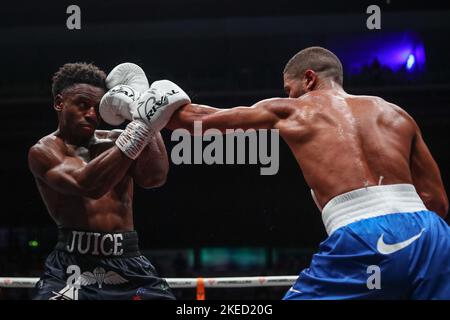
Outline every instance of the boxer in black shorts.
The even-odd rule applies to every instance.
[[[82,300],[113,299],[128,300],[173,299],[172,295],[166,281],[158,277],[154,268],[147,258],[140,254],[138,246],[138,237],[136,232],[104,233],[59,229],[59,238],[56,248],[48,257],[46,263],[45,273],[37,284],[38,293],[35,299],[64,300]]]
[[[127,125],[126,130],[101,131],[96,129],[100,123],[99,104],[109,83],[118,84],[125,82],[137,91],[146,91],[149,86],[145,75],[137,65],[129,64],[114,69],[108,76],[91,63],[66,64],[54,75],[52,89],[55,109],[58,116],[58,127],[56,131],[40,139],[29,151],[29,167],[35,178],[37,186],[50,214],[59,228],[59,240],[55,249],[47,259],[44,274],[36,285],[37,291],[36,299],[175,299],[166,282],[157,276],[153,267],[147,259],[139,253],[137,234],[134,230],[132,206],[133,192],[133,182],[144,188],[151,188],[163,185],[168,171],[167,153],[159,131],[154,122],[137,117]],[[158,121],[158,116],[165,113],[162,108],[159,114],[151,120]],[[133,82],[128,75],[130,70],[134,71]],[[164,120],[157,125],[165,126]]]

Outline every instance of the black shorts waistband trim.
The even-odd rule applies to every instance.
[[[62,229],[58,229],[58,242],[56,246],[56,250],[61,250],[70,253],[104,258],[119,257],[129,257],[141,255],[139,251],[138,239],[138,235],[136,231],[120,232],[106,233],[102,232]]]

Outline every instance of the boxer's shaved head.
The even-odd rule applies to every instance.
[[[106,86],[105,82],[106,76],[105,72],[101,70],[96,66],[94,64],[82,62],[76,63],[67,63],[62,66],[54,75],[52,79],[52,93],[54,98],[64,90],[76,84],[80,84],[82,83],[92,85],[96,87],[102,88],[106,90]]]
[[[283,73],[293,78],[302,78],[305,71],[311,69],[324,78],[331,78],[337,83],[342,86],[343,82],[343,70],[342,65],[338,57],[330,51],[321,47],[309,47],[299,52],[289,60],[284,69]]]

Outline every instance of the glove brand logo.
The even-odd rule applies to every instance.
[[[131,87],[127,86],[119,86],[119,87],[112,89],[111,90],[111,94],[124,94],[133,100],[137,99],[136,98],[136,94],[134,90]]]
[[[169,104],[169,100],[168,97],[179,93],[178,91],[172,90],[171,92],[167,92],[162,96],[158,99],[154,96],[148,97],[150,98],[145,101],[139,102],[138,105],[138,111],[140,115],[143,107],[143,109],[145,116],[146,117],[148,121],[150,121],[157,111],[161,108]],[[156,94],[156,90],[152,90],[151,93]]]

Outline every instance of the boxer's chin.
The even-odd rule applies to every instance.
[[[88,138],[94,135],[96,128],[92,125],[88,124],[84,124],[79,126],[78,132],[80,136]]]

